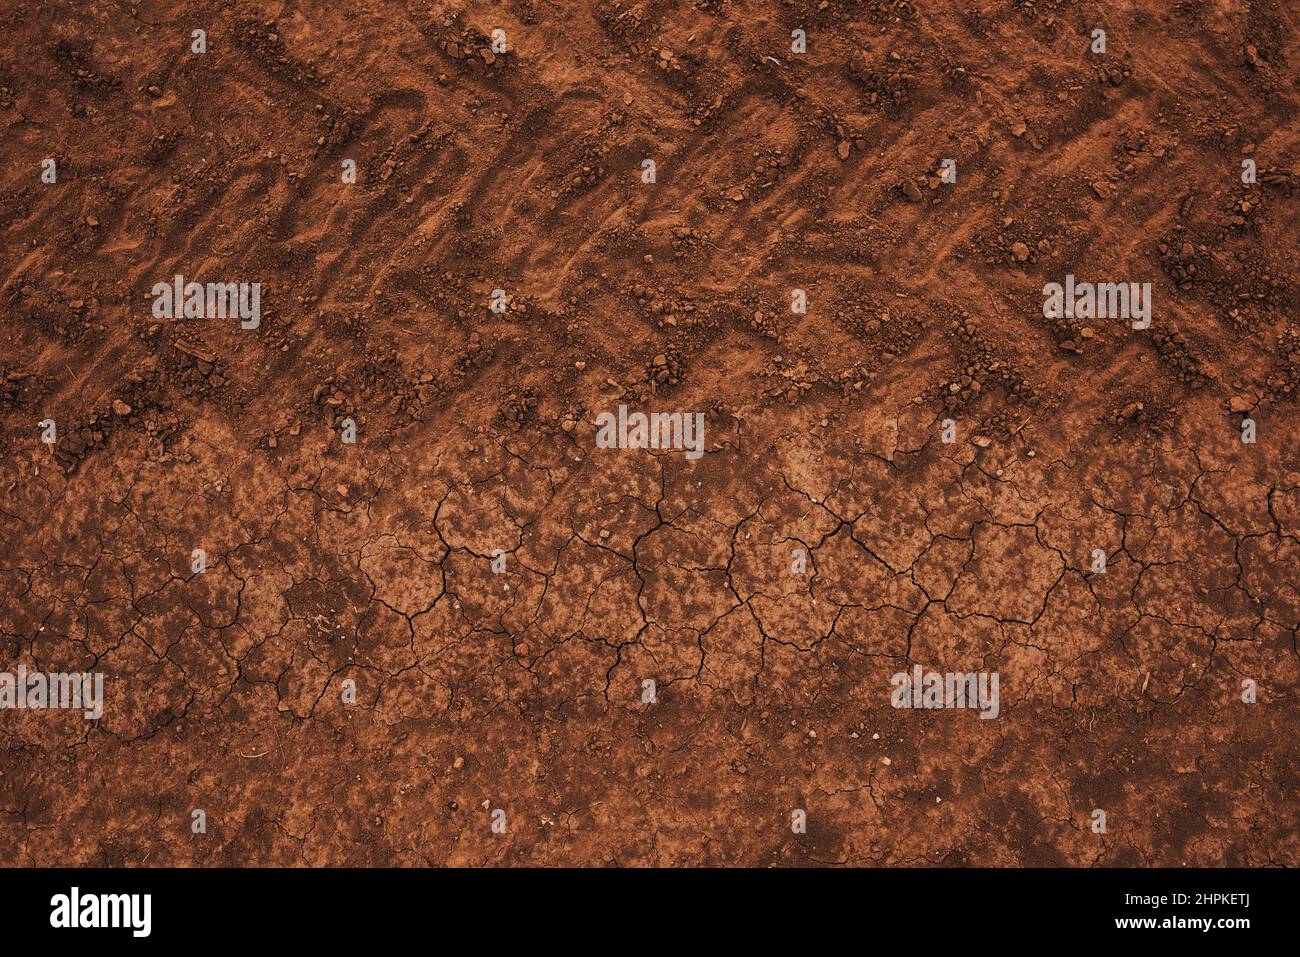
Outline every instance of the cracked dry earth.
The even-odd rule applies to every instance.
[[[0,711],[0,859],[11,865],[1297,865],[1297,697],[1300,674],[1300,439],[1297,435],[1296,9],[1278,2],[568,2],[5,2],[0,5],[0,271],[4,351],[0,356],[0,668],[105,673],[105,714],[96,722],[65,711]],[[596,448],[594,417],[618,407],[705,413],[705,454]],[[1043,318],[1041,288],[1065,278],[1152,283],[1152,324]],[[892,709],[890,675],[914,667],[1001,675],[1001,712]],[[179,273],[191,280],[262,283],[262,323],[153,317],[151,287]],[[792,29],[808,31],[808,53],[790,54]],[[58,423],[52,448],[36,424]]]

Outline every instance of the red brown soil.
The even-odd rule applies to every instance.
[[[1300,530],[1296,8],[1280,2],[583,2],[5,2],[0,10],[0,435],[0,669],[103,670],[106,714],[97,724],[63,712],[0,711],[0,860],[7,864],[1299,865]],[[618,406],[706,412],[707,455],[596,448],[594,418]],[[889,675],[911,667],[1001,673],[1002,715],[891,709]],[[1044,319],[1041,288],[1064,277],[1153,283],[1153,325]],[[262,328],[216,319],[155,320],[150,289],[178,272],[196,280],[263,283]],[[809,573],[790,573],[794,547],[809,549]],[[53,451],[39,441],[43,418],[60,425]],[[934,175],[942,158],[957,160],[955,185]],[[208,30],[208,53],[189,52],[192,29]],[[808,53],[790,54],[792,29],[808,31]],[[512,297],[504,315],[487,308],[495,287]],[[807,315],[790,312],[793,288],[808,290]],[[345,417],[359,423],[355,446],[338,440]],[[58,159],[58,183],[40,182],[45,157]],[[1111,555],[1105,575],[1090,571],[1093,548]],[[1093,28],[1107,30],[1107,53],[1089,52]],[[1258,183],[1241,183],[1242,159],[1257,160]],[[791,833],[793,808],[807,809],[807,834]],[[484,56],[498,27],[510,51]],[[1247,412],[1259,441],[1239,440]]]

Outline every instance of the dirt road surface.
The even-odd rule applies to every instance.
[[[1300,500],[1297,8],[1282,2],[748,2],[56,2],[0,4],[0,670],[105,675],[101,718],[62,708],[0,710],[0,862],[13,865],[1300,865],[1297,694],[1300,689]],[[894,675],[997,675],[998,709],[894,707]],[[658,449],[600,446],[598,417],[639,412],[703,416],[699,457],[670,434]],[[1068,280],[1148,290],[1149,324],[1122,314],[1046,315],[1044,286]],[[247,315],[163,302],[176,278],[242,286]]]

